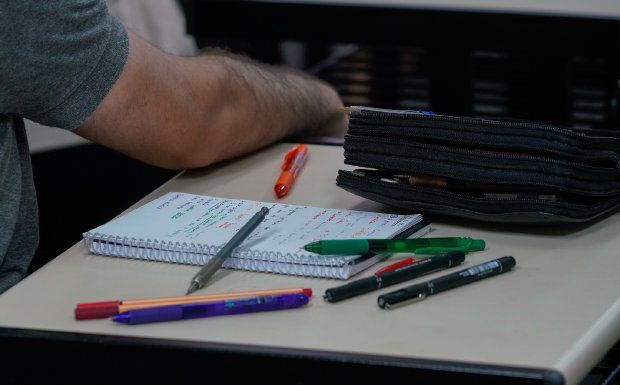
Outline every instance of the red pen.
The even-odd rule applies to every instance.
[[[282,171],[274,187],[274,190],[278,198],[282,198],[287,194],[295,180],[296,177],[299,171],[304,164],[308,154],[308,147],[302,143],[293,148],[286,154],[284,162],[281,167]]]
[[[414,258],[409,257],[400,261],[382,268],[376,271],[375,274],[377,276],[382,274],[388,271],[391,271],[396,269],[402,267],[412,264],[416,261]]]

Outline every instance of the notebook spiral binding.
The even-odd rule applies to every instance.
[[[192,243],[184,243],[137,238],[133,238],[87,232],[84,236],[85,244],[92,253],[105,256],[122,257],[152,261],[194,265],[205,265],[211,257],[217,253],[222,246],[211,246]],[[274,252],[263,253],[255,251],[237,249],[233,255],[224,261],[223,267],[241,270],[269,272],[290,275],[335,278],[346,278],[348,273],[347,260],[339,257],[317,257],[306,255],[297,255]]]

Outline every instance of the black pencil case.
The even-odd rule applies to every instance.
[[[620,135],[610,131],[570,128],[532,122],[448,116],[409,110],[388,110],[365,107],[349,107],[350,116],[347,134],[344,141],[345,164],[361,167],[353,171],[338,170],[337,185],[354,194],[382,203],[422,213],[433,213],[496,222],[525,223],[556,223],[589,221],[613,211],[620,207]]]

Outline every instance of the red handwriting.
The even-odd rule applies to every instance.
[[[327,210],[324,210],[316,214],[313,218],[314,219],[316,219],[327,212]]]
[[[364,228],[362,228],[356,232],[352,235],[352,238],[356,238],[357,237],[364,234],[366,230],[365,226]]]

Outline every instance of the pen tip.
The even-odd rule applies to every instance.
[[[123,313],[113,316],[112,319],[114,321],[120,323],[128,324],[131,320],[131,316],[128,314],[121,314]]]
[[[279,184],[274,187],[274,189],[275,193],[278,198],[281,198],[285,196],[287,192],[287,190],[286,186]]]
[[[319,242],[313,242],[304,246],[304,249],[307,251],[315,253],[320,253],[322,249],[321,243]]]
[[[189,287],[186,293],[186,295],[188,295],[192,293],[198,288],[198,284],[194,281],[193,280]]]

